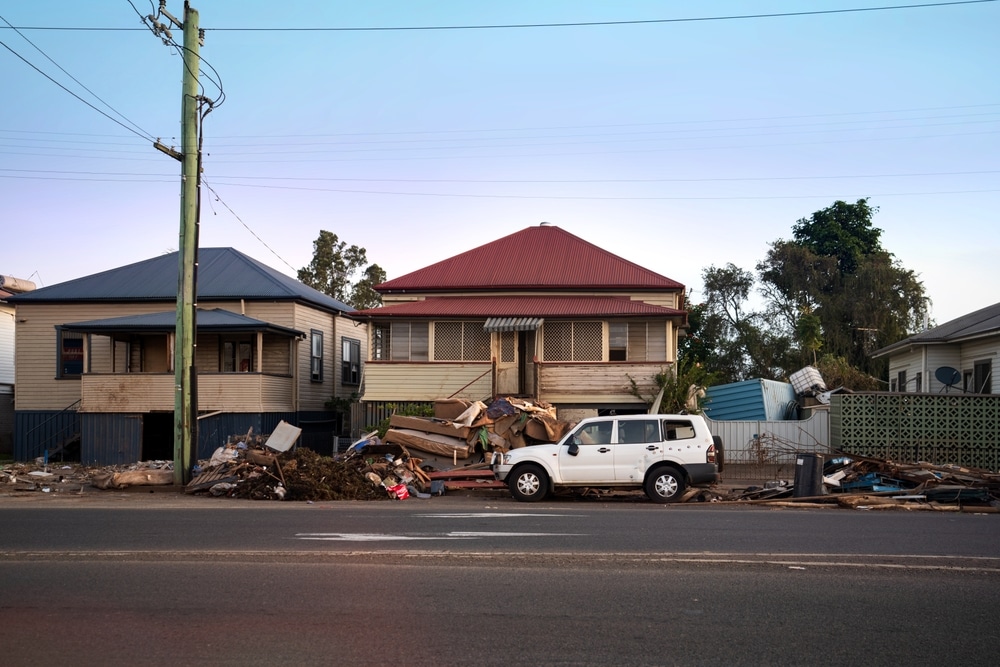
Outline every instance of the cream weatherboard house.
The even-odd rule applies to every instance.
[[[177,253],[173,253],[8,298],[16,308],[15,420],[14,453],[19,461],[37,457],[78,439],[81,462],[105,465],[173,457],[173,413],[175,397],[173,360],[178,262]],[[312,434],[320,451],[331,446],[336,417],[325,405],[332,397],[347,398],[358,390],[367,340],[364,325],[343,316],[353,309],[233,249],[204,247],[200,251],[197,279],[196,347],[197,397],[199,433],[197,458],[206,458],[232,434],[269,432],[281,420],[304,427],[303,442]]]
[[[871,356],[875,358],[888,357],[890,392],[938,393],[951,392],[978,394],[1000,394],[1000,383],[997,379],[995,369],[1000,348],[1000,302],[957,318],[938,326],[916,334],[874,352]]]
[[[670,370],[677,356],[678,338],[685,324],[684,285],[615,255],[556,226],[544,222],[377,286],[384,305],[349,315],[368,324],[368,359],[364,369],[361,397],[366,404],[392,404],[452,398],[482,400],[497,396],[519,396],[552,403],[564,415],[584,416],[612,411],[633,412],[646,410],[646,403],[629,389],[633,379],[641,393],[649,397],[656,392],[654,376]]]

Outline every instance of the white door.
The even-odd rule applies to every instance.
[[[651,461],[659,459],[662,454],[659,420],[652,418],[640,420],[619,420],[617,426],[615,450],[615,479],[620,482],[641,482]]]
[[[585,483],[614,482],[614,450],[616,446],[612,444],[613,418],[605,421],[592,422],[576,430],[560,449],[559,456],[560,474],[564,483],[570,484]],[[575,455],[569,453],[574,444]]]

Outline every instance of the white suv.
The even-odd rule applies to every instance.
[[[660,415],[598,416],[582,420],[559,443],[534,445],[493,454],[492,468],[497,479],[506,482],[514,498],[526,502],[543,500],[555,488],[586,487],[642,488],[652,501],[662,503],[679,501],[688,486],[710,484],[718,481],[722,457],[722,440],[711,434],[704,419],[698,415]]]

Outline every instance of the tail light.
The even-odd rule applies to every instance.
[[[706,459],[707,463],[716,463],[716,448],[714,443],[709,446],[709,447],[706,453]]]

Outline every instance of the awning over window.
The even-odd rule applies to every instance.
[[[523,317],[497,317],[497,318],[487,318],[484,328],[486,332],[527,331],[537,330],[543,323],[543,318]]]

